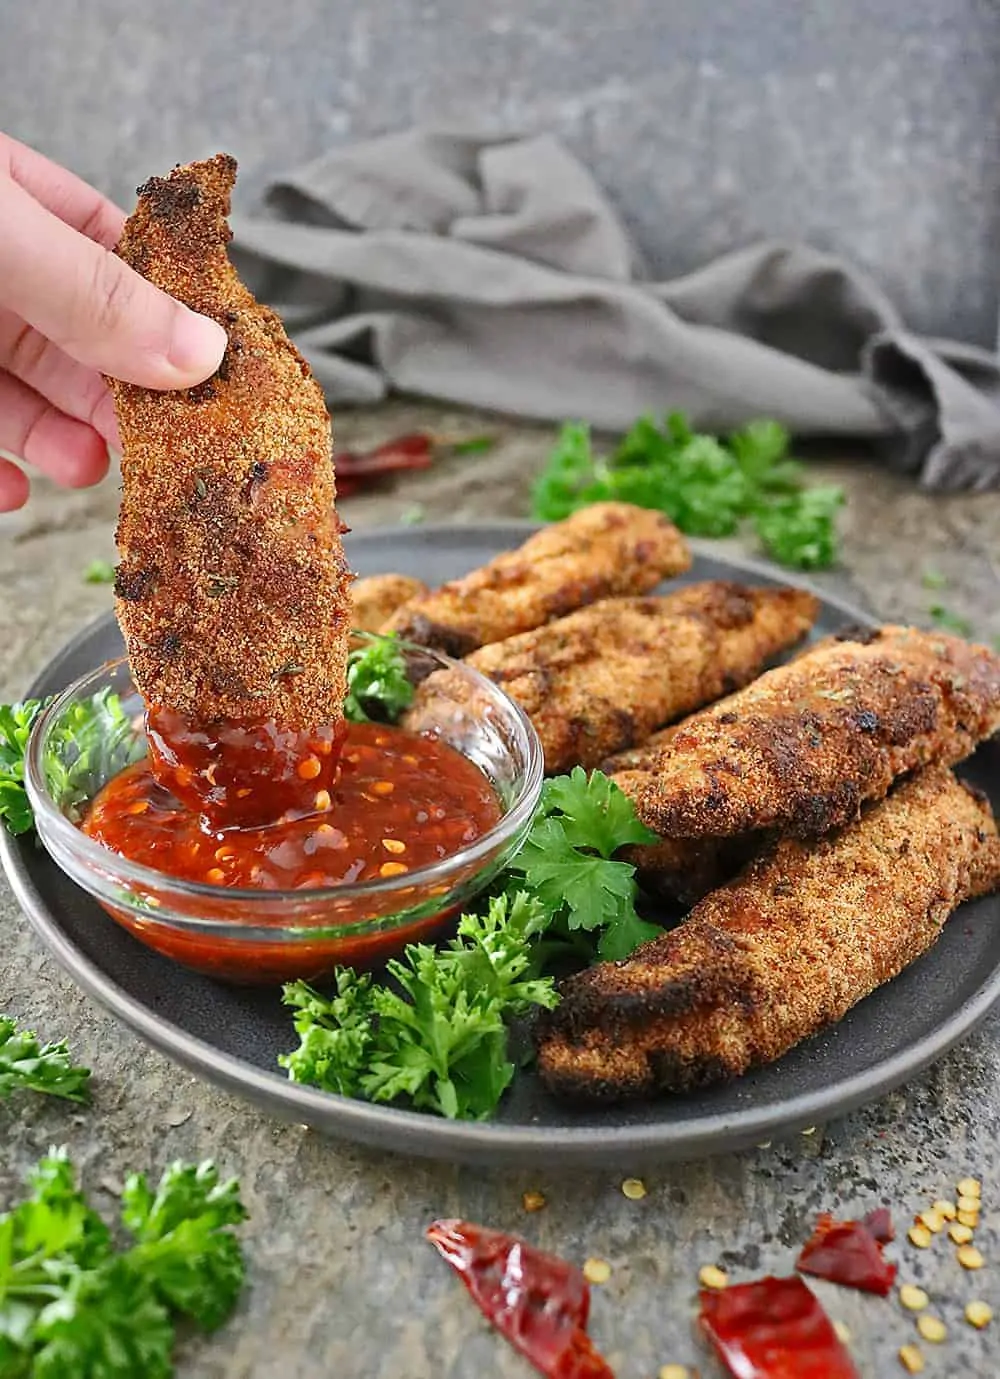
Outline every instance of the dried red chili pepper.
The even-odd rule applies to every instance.
[[[884,1296],[889,1293],[897,1272],[897,1266],[886,1261],[882,1252],[882,1239],[892,1239],[891,1222],[886,1211],[883,1218],[881,1213],[873,1213],[863,1221],[838,1223],[830,1215],[821,1215],[813,1235],[805,1244],[796,1262],[797,1270],[829,1281]]]
[[[700,1293],[699,1324],[734,1379],[860,1379],[858,1371],[817,1299],[801,1279],[769,1276],[755,1282],[732,1286],[719,1291],[705,1290]]]
[[[338,487],[342,492],[341,479],[360,480],[398,471],[423,469],[429,467],[433,460],[433,438],[428,434],[417,432],[398,437],[365,452],[343,451],[334,455],[334,465],[338,480]]]
[[[864,1218],[864,1224],[869,1230],[877,1242],[884,1244],[892,1242],[895,1238],[895,1232],[893,1227],[889,1208],[885,1207],[879,1207],[868,1213]]]
[[[456,1220],[434,1221],[426,1236],[461,1278],[472,1297],[492,1325],[547,1379],[614,1379],[613,1373],[586,1333],[590,1297],[588,1284],[579,1268],[553,1255],[544,1253],[516,1237]]]

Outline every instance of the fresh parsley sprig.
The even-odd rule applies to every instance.
[[[598,459],[593,452],[588,426],[572,423],[564,425],[548,463],[532,489],[532,514],[543,521],[558,521],[591,502],[617,500],[665,512],[681,530],[691,535],[718,538],[734,534],[745,520],[751,520],[764,549],[778,562],[797,568],[822,568],[833,563],[837,554],[836,514],[843,501],[843,490],[830,486],[805,487],[802,466],[788,457],[789,435],[776,421],[756,420],[724,442],[712,436],[693,433],[682,414],[670,414],[661,425],[653,417],[640,417],[607,459]]]
[[[394,722],[412,702],[416,690],[408,677],[406,657],[391,635],[374,640],[349,654],[347,669],[347,693],[344,706],[344,717],[351,722],[380,721]]]
[[[69,706],[48,737],[44,765],[49,791],[69,818],[77,820],[87,802],[107,780],[146,753],[145,738],[125,712],[119,696],[108,688]],[[24,834],[34,827],[34,817],[24,785],[25,751],[36,718],[52,702],[50,698],[29,700],[0,707],[0,817],[11,834]]]
[[[655,843],[658,838],[638,820],[633,802],[604,774],[596,770],[589,775],[579,766],[570,773],[545,782],[541,802],[525,844],[511,864],[512,886],[522,887],[544,907],[549,916],[548,931],[556,937],[588,937],[591,959],[612,960],[627,957],[639,944],[661,932],[660,928],[640,919],[635,907],[638,891],[635,866],[614,858],[622,846]]]
[[[34,825],[34,816],[24,785],[25,751],[34,721],[51,700],[34,699],[0,706],[0,817],[10,834],[19,835],[30,831]]]
[[[26,1199],[0,1217],[0,1375],[19,1379],[170,1379],[176,1320],[188,1317],[204,1330],[214,1330],[231,1312],[243,1283],[244,1267],[240,1246],[231,1229],[246,1217],[236,1181],[221,1183],[214,1164],[173,1164],[152,1189],[141,1174],[129,1178],[122,1196],[122,1224],[134,1242],[120,1253],[113,1245],[110,1231],[82,1194],[67,1151],[54,1149],[31,1171]]]
[[[18,1091],[32,1091],[82,1103],[89,1101],[89,1080],[91,1075],[88,1069],[74,1065],[65,1041],[41,1044],[33,1031],[19,1030],[15,1021],[9,1017],[0,1016],[0,1103]]]
[[[459,923],[457,937],[440,949],[424,944],[407,945],[402,959],[386,964],[391,983],[381,983],[343,967],[336,972],[333,995],[325,997],[302,981],[285,986],[284,1002],[296,1010],[295,1027],[301,1041],[298,1049],[278,1059],[293,1081],[312,1084],[336,1093],[381,1102],[398,1101],[451,1118],[482,1119],[493,1113],[516,1068],[508,1055],[508,1023],[536,1006],[552,1008],[557,999],[552,979],[532,976],[532,940],[547,929],[550,916],[541,902],[520,894],[495,897],[483,915],[464,915]]]

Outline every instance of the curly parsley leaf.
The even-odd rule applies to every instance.
[[[388,963],[389,983],[378,983],[342,968],[336,975],[334,993],[327,998],[301,981],[285,986],[284,1001],[296,1009],[295,1026],[301,1040],[299,1049],[278,1059],[293,1080],[320,1086],[327,1090],[385,1103],[403,1099],[411,1106],[453,1118],[485,1119],[494,1109],[516,1070],[508,1054],[508,1022],[537,1006],[551,1008],[557,1000],[552,979],[533,976],[532,940],[546,928],[550,918],[539,901],[520,895],[494,897],[484,915],[463,915],[456,938],[439,950],[426,944],[408,945],[402,959]]]
[[[31,831],[35,819],[24,786],[25,749],[34,721],[51,700],[34,699],[7,705],[0,705],[0,816],[9,832],[16,835]]]
[[[105,560],[95,559],[86,567],[83,577],[85,583],[92,584],[114,584],[116,573],[116,568],[113,563]]]
[[[126,1183],[122,1198],[122,1220],[137,1242],[130,1252],[131,1263],[141,1271],[159,1299],[176,1312],[189,1317],[205,1331],[217,1329],[230,1313],[242,1288],[245,1270],[239,1242],[228,1228],[242,1223],[247,1214],[241,1200],[236,1179],[220,1182],[217,1168],[210,1160],[197,1165],[176,1162],[166,1169],[154,1192],[143,1175],[132,1175]]]
[[[50,793],[70,819],[78,820],[83,807],[108,779],[146,754],[145,738],[123,709],[119,696],[107,688],[88,698],[71,704],[48,735],[43,765]],[[39,714],[51,704],[52,698],[0,705],[0,817],[11,834],[22,835],[34,827],[34,817],[24,785],[25,753],[30,733]]]
[[[27,1090],[84,1103],[89,1100],[90,1070],[74,1065],[65,1041],[41,1045],[32,1031],[19,1031],[13,1018],[0,1016],[0,1103],[16,1091]]]
[[[655,842],[657,837],[639,822],[633,803],[604,773],[576,768],[571,774],[547,781],[540,808],[523,848],[510,865],[516,884],[543,903],[550,915],[549,929],[556,934],[571,935],[580,930],[595,935],[594,955],[625,957],[640,943],[662,931],[641,919],[634,908],[638,892],[634,865],[613,858],[622,846]]]
[[[379,638],[350,653],[347,670],[347,694],[344,707],[345,718],[350,722],[380,721],[394,722],[412,702],[415,690],[408,676],[405,654],[394,642],[393,636]]]
[[[779,563],[801,569],[823,569],[833,564],[837,551],[836,515],[844,500],[843,490],[835,486],[815,486],[791,495],[765,501],[757,510],[754,517],[756,531],[767,553]]]
[[[532,513],[541,520],[558,521],[594,501],[618,500],[665,512],[684,533],[716,538],[736,533],[745,521],[752,518],[765,550],[778,562],[800,568],[819,568],[836,560],[835,512],[843,500],[842,491],[828,486],[805,488],[803,467],[788,456],[789,436],[783,427],[771,420],[757,420],[725,440],[693,432],[682,414],[671,414],[661,423],[651,416],[640,417],[607,459],[598,459],[593,452],[589,428],[573,422],[563,426],[548,462],[532,489]]]
[[[152,1191],[142,1178],[131,1178],[125,1191],[124,1222],[137,1241],[120,1253],[115,1250],[108,1227],[87,1203],[65,1150],[52,1150],[28,1177],[28,1197],[0,1218],[0,1376],[51,1379],[167,1379],[171,1375],[176,1316],[188,1316],[207,1330],[219,1324],[231,1311],[244,1276],[240,1248],[230,1229],[245,1216],[235,1183],[220,1184],[213,1164],[171,1166]]]

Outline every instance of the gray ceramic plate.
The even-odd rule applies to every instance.
[[[454,1160],[531,1163],[542,1160],[611,1165],[624,1169],[649,1161],[694,1157],[738,1149],[830,1119],[883,1094],[942,1055],[982,1019],[1000,992],[1000,899],[966,905],[952,918],[935,948],[904,974],[857,1007],[839,1025],[801,1046],[776,1064],[712,1092],[621,1109],[575,1112],[548,1098],[531,1074],[521,1075],[494,1123],[468,1124],[351,1101],[290,1084],[276,1067],[276,1056],[294,1043],[290,1020],[275,993],[230,988],[189,972],[146,949],[109,919],[98,906],[63,875],[35,843],[3,836],[2,853],[8,876],[28,918],[47,946],[81,986],[148,1041],[193,1071],[256,1102],[276,1115],[343,1137],[397,1151]],[[524,539],[524,524],[481,527],[417,528],[363,533],[350,538],[349,555],[361,575],[391,570],[419,575],[432,584],[461,574]],[[58,691],[100,662],[122,655],[122,643],[111,615],[79,634],[30,687],[32,696]],[[965,772],[1000,804],[1000,744],[983,747]],[[687,579],[733,577],[773,583],[766,574],[700,553]],[[825,599],[816,636],[860,619],[855,611]]]

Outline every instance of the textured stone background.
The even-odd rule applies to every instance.
[[[226,148],[242,162],[241,205],[249,206],[267,177],[342,142],[422,121],[511,131],[546,129],[562,135],[618,198],[656,274],[669,275],[763,236],[800,238],[848,253],[889,288],[916,328],[992,343],[996,340],[1000,189],[996,78],[1000,67],[1000,8],[990,0],[839,0],[825,4],[741,0],[495,0],[487,5],[471,0],[215,0],[5,0],[0,7],[0,127],[51,153],[128,204],[136,183],[176,163]]]
[[[787,1270],[819,1210],[854,1212],[884,1200],[903,1224],[970,1172],[982,1178],[986,1211],[977,1238],[990,1266],[977,1276],[962,1273],[943,1238],[926,1253],[900,1242],[901,1279],[922,1282],[951,1331],[946,1346],[928,1357],[927,1374],[994,1379],[1000,1370],[998,1331],[975,1332],[961,1320],[965,1301],[984,1296],[1000,1314],[1000,1239],[994,1205],[1000,1200],[1000,1014],[934,1069],[872,1107],[786,1144],[643,1174],[650,1194],[637,1204],[623,1198],[619,1182],[634,1169],[624,1161],[616,1173],[565,1173],[557,1162],[514,1173],[401,1160],[338,1144],[276,1121],[198,1081],[146,1047],[80,994],[47,957],[0,881],[0,1005],[52,1036],[65,1035],[97,1074],[95,1107],[85,1112],[39,1102],[0,1108],[0,1205],[12,1198],[19,1177],[50,1142],[68,1142],[100,1204],[109,1212],[126,1173],[137,1166],[157,1170],[175,1156],[215,1155],[225,1171],[241,1174],[252,1218],[246,1230],[251,1282],[236,1319],[215,1340],[185,1344],[179,1379],[441,1379],[527,1379],[532,1371],[485,1327],[464,1294],[422,1241],[423,1228],[437,1215],[461,1215],[514,1230],[579,1262],[594,1254],[613,1264],[611,1283],[595,1292],[592,1330],[622,1379],[651,1379],[666,1361],[698,1364],[702,1379],[718,1376],[692,1335],[697,1269],[719,1261],[738,1279]],[[830,589],[898,619],[923,619],[930,597],[919,577],[930,566],[949,575],[948,604],[988,634],[999,635],[1000,495],[933,499],[859,461],[817,464],[817,477],[845,482],[849,490],[843,569],[822,579]],[[112,483],[70,496],[41,485],[26,511],[0,520],[0,643],[5,650],[0,697],[13,696],[71,633],[110,604],[108,588],[84,585],[80,575],[91,558],[112,558],[117,488]],[[338,417],[339,445],[359,447],[420,426],[454,436],[497,430],[501,443],[484,458],[458,460],[342,505],[353,528],[395,520],[419,503],[430,521],[524,515],[528,482],[546,453],[551,433],[401,402],[381,410]],[[863,1379],[900,1375],[896,1350],[914,1337],[913,1319],[896,1304],[820,1286],[832,1315],[848,1322]],[[522,1191],[538,1188],[549,1198],[546,1211],[528,1217],[521,1208]]]

